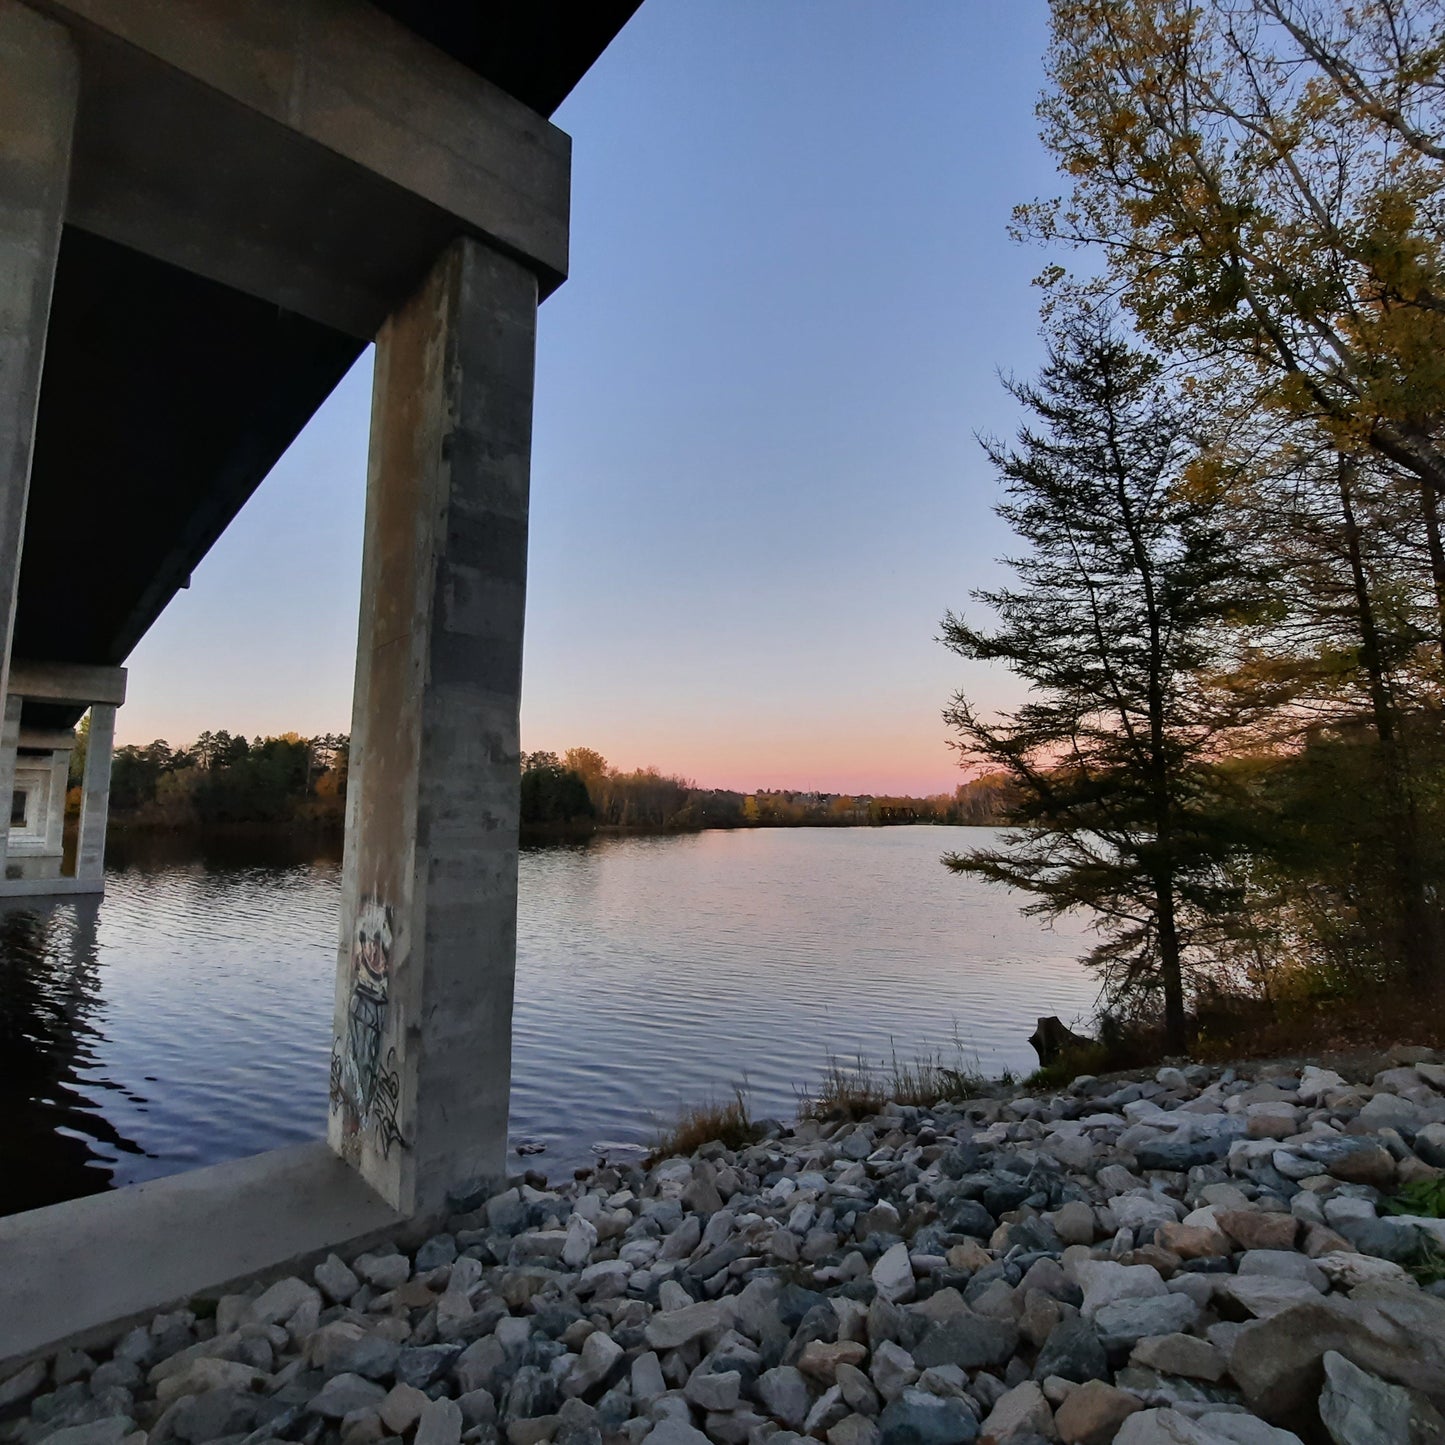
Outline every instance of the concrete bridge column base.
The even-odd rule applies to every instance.
[[[504,1173],[509,1097],[511,1013],[515,962],[520,694],[537,281],[531,270],[472,239],[458,239],[440,258],[418,292],[387,321],[377,339],[331,1085],[330,1143],[389,1205],[405,1214],[426,1213]]]

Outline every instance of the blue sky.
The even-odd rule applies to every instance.
[[[1011,206],[1059,187],[1033,118],[1047,28],[1044,0],[648,0],[554,119],[574,137],[572,278],[540,311],[523,727],[525,748],[591,745],[623,767],[651,763],[713,785],[935,791],[958,781],[939,711],[959,684],[988,700],[1013,696],[1007,680],[966,668],[934,641],[942,613],[1000,574],[992,559],[1010,549],[974,432],[1010,431],[1016,420],[997,373],[1034,370],[1041,355],[1033,278],[1045,258],[1006,238]],[[347,730],[358,599],[370,375],[368,356],[339,387],[132,657],[122,741],[187,740],[207,727],[248,733]]]

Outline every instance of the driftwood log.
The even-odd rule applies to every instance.
[[[1029,1039],[1039,1058],[1041,1067],[1052,1063],[1068,1048],[1090,1045],[1093,1040],[1073,1032],[1056,1016],[1038,1018],[1036,1029]]]

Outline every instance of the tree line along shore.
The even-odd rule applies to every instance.
[[[595,832],[676,832],[718,827],[867,826],[928,823],[989,825],[1004,821],[1011,789],[1002,776],[984,776],[960,784],[953,792],[924,796],[842,794],[800,790],[740,791],[708,788],[651,767],[626,770],[611,767],[597,751],[582,746],[560,754],[540,750],[521,757],[521,822],[524,840],[585,837]],[[345,735],[247,737],[222,730],[203,733],[192,745],[176,747],[163,739],[115,750],[111,796],[111,823],[120,830],[338,831],[344,824],[350,741]],[[82,723],[71,763],[72,809],[77,812],[86,745],[86,725]]]

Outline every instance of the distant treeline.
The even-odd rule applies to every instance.
[[[111,817],[119,825],[180,828],[262,824],[283,826],[336,827],[342,826],[350,739],[344,735],[257,737],[253,740],[224,731],[203,733],[190,747],[175,748],[163,740],[115,749],[111,788]],[[76,807],[87,741],[85,720],[72,758],[71,777]]]
[[[751,792],[701,788],[691,780],[647,768],[625,771],[611,767],[594,749],[580,747],[559,754],[545,750],[523,755],[521,820],[526,832],[580,834],[599,829],[618,831],[682,831],[713,827],[782,826],[848,826],[928,823],[986,825],[1002,822],[1009,803],[1011,785],[1000,775],[984,776],[959,785],[953,792],[920,797],[775,790]]]
[[[646,768],[625,771],[611,767],[593,748],[572,748],[562,755],[541,751],[522,755],[521,823],[529,835],[584,835],[595,830],[657,832],[753,826],[842,826],[911,824],[994,824],[1004,821],[1012,786],[999,774],[963,782],[954,792],[921,797],[772,790],[749,793],[699,787],[694,781]],[[163,740],[117,748],[112,767],[111,816],[119,826],[180,829],[262,825],[291,828],[343,826],[350,739],[344,735],[247,737],[223,730],[204,733],[191,745],[178,748]],[[82,724],[72,762],[73,805],[77,808],[86,747],[86,724]]]

